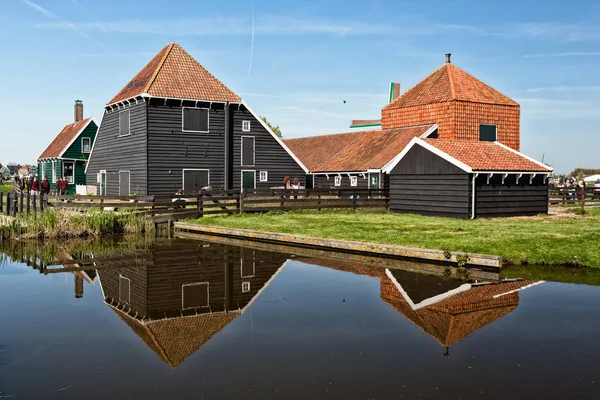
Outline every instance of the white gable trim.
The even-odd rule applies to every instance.
[[[452,157],[434,146],[431,145],[420,138],[414,137],[409,143],[400,154],[399,154],[382,169],[382,172],[389,174],[413,147],[417,144],[435,154],[466,172],[469,173],[473,172],[471,167]]]
[[[432,305],[452,296],[459,293],[470,290],[472,286],[467,283],[446,292],[424,300],[419,303],[415,304],[402,287],[397,281],[389,269],[386,269],[386,274],[391,281],[414,311]]]
[[[102,122],[105,116],[107,111],[105,109],[99,125],[97,122],[97,124],[98,128],[95,139],[93,140],[92,147],[89,154],[84,171],[84,172],[87,176],[87,173],[88,167],[92,158],[93,152],[99,135]]]
[[[83,131],[87,128],[92,121],[98,126],[98,125],[94,118],[93,117],[88,120],[88,121],[78,132],[73,138],[63,149],[57,158],[61,158],[63,155],[69,148],[79,137]],[[91,156],[91,151],[90,154]]]
[[[545,164],[542,163],[526,155],[507,146],[501,143],[502,142],[495,141],[494,143],[500,146],[505,149],[510,151],[544,168],[545,169],[550,172],[554,171],[554,169]]]
[[[257,114],[243,99],[241,103],[255,118],[271,135],[282,147],[298,164],[304,171],[305,173],[309,173],[308,169],[300,160],[284,143],[268,126],[258,114]]]
[[[428,138],[429,136],[430,135],[438,129],[438,124],[435,124],[432,126],[425,132],[419,137],[421,138]]]

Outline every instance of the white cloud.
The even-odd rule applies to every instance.
[[[539,39],[549,39],[561,42],[573,42],[596,41],[600,40],[600,31],[596,25],[574,24],[570,24],[558,22],[540,22],[538,23],[522,23],[514,24],[510,23],[505,26],[501,34],[511,37],[525,37]]]
[[[535,58],[558,57],[581,57],[600,56],[600,52],[562,52],[558,53],[546,53],[532,54],[524,55],[525,58]]]
[[[600,92],[600,86],[550,86],[548,87],[542,87],[526,89],[525,92],[535,93],[548,92],[555,92],[559,93],[572,92]]]

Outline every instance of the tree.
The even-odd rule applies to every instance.
[[[283,138],[280,127],[278,125],[276,126],[272,125],[267,119],[266,117],[261,116],[262,119],[265,123],[279,138],[283,139]]]

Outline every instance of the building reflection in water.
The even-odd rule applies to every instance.
[[[216,243],[181,239],[174,241],[159,241],[147,249],[137,249],[131,253],[96,258],[91,254],[70,254],[64,251],[58,256],[63,268],[47,269],[44,263],[25,257],[27,264],[45,273],[69,272],[74,274],[75,298],[81,298],[84,293],[84,281],[93,285],[100,282],[105,303],[166,363],[174,369],[212,337],[244,312],[277,275],[290,259],[288,254]],[[378,278],[380,283],[380,299],[437,341],[442,346],[444,355],[449,355],[450,347],[478,330],[515,310],[519,303],[519,291],[544,282],[518,279],[503,280],[496,274],[471,273],[471,277],[460,278],[441,267],[403,261],[385,263],[387,267],[378,267],[334,259],[298,258],[294,260],[347,272]],[[484,276],[487,281],[475,281],[473,276]],[[23,260],[22,252],[17,252],[16,258]]]

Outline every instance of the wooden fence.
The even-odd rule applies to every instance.
[[[600,188],[594,187],[586,187],[582,193],[581,189],[573,187],[569,188],[565,187],[549,187],[549,204],[554,205],[567,204],[580,205],[582,202],[590,206],[600,205]]]
[[[276,210],[286,210],[311,209],[315,210],[330,209],[350,209],[354,210],[366,208],[386,210],[389,206],[387,190],[311,190],[255,189],[253,190],[220,190],[201,193],[197,195],[185,195],[181,196],[167,195],[119,197],[115,196],[46,196],[43,203],[39,197],[18,193],[0,193],[0,212],[11,216],[37,214],[47,209],[66,209],[83,212],[93,209],[103,211],[108,209],[127,210],[133,212],[150,214],[157,223],[186,218],[202,217],[207,215],[264,212]]]

